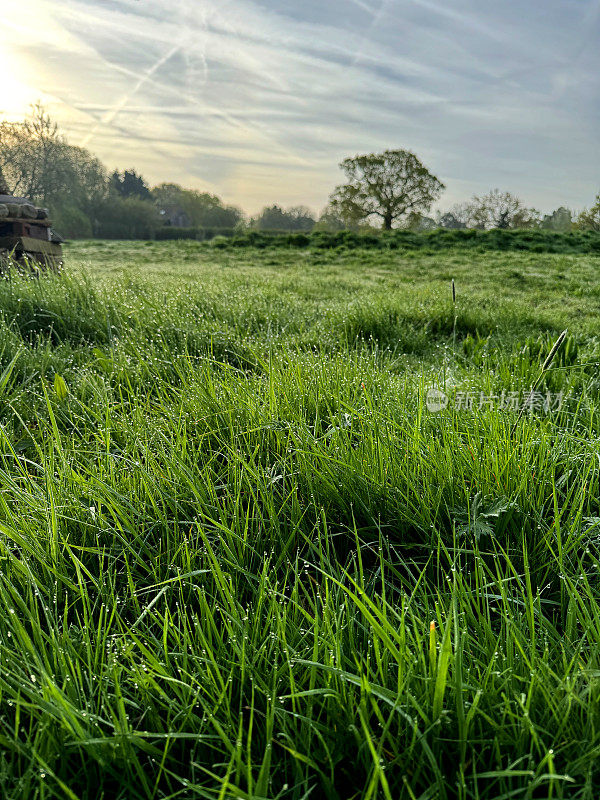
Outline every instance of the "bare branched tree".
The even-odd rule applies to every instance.
[[[509,192],[504,192],[494,189],[484,195],[479,196],[474,195],[470,201],[456,205],[451,210],[451,215],[465,227],[482,229],[501,228],[514,228],[531,227],[537,225],[541,219],[538,211],[532,208],[527,208],[518,197]]]
[[[29,198],[33,201],[45,205],[61,197],[68,196],[75,204],[84,205],[89,198],[107,191],[107,174],[101,163],[86,150],[70,145],[59,132],[57,125],[40,105],[36,105],[27,119],[21,122],[0,121],[0,173],[4,178],[5,188],[10,188],[12,194]]]
[[[584,230],[590,230],[600,232],[600,192],[596,197],[596,202],[591,208],[583,210],[579,215],[576,222],[577,228]]]

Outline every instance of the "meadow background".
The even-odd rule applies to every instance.
[[[425,246],[370,247],[353,244],[185,242],[75,242],[66,248],[66,271],[34,280],[13,275],[0,283],[0,791],[10,798],[253,798],[387,798],[594,798],[600,777],[599,440],[599,257],[592,246],[561,246],[555,253],[455,242],[441,250],[424,237]],[[429,413],[424,402],[429,387],[494,394],[530,390],[555,339],[564,328],[569,333],[539,389],[565,395],[561,411],[518,415],[497,407]]]

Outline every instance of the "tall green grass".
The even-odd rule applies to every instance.
[[[425,404],[429,386],[477,393],[528,392],[569,311],[569,297],[555,277],[565,263],[537,265],[514,258],[526,285],[514,289],[500,276],[506,295],[499,301],[489,263],[468,256],[474,288],[459,282],[456,313],[439,271],[462,265],[432,265],[429,286],[411,276],[412,263],[385,265],[367,257],[346,273],[318,274],[324,265],[302,262],[268,264],[268,255],[206,256],[207,249],[170,250],[168,243],[117,265],[128,246],[88,247],[99,256],[59,276],[0,282],[0,790],[9,798],[253,798],[386,798],[591,798],[600,782],[600,541],[597,311],[586,298],[541,390],[565,393],[561,411],[525,415],[488,407],[430,413]],[[573,259],[569,280],[587,285],[590,263]],[[536,280],[542,281],[548,302],[538,305]]]

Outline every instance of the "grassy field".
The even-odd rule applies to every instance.
[[[600,256],[509,252],[223,248],[195,243],[92,243],[70,245],[64,275],[0,282],[0,795],[17,800],[179,798],[266,800],[597,798],[600,784],[600,337]],[[519,415],[506,398],[527,396],[553,343],[564,328],[569,334],[539,386],[540,397],[562,398]],[[447,392],[448,407],[437,414],[427,409],[426,396],[433,385]]]

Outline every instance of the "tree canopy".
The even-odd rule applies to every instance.
[[[239,224],[243,218],[242,212],[237,207],[225,205],[218,195],[186,189],[177,184],[171,183],[164,183],[155,187],[151,193],[153,199],[164,222],[176,226],[187,226],[205,228],[232,228]]]
[[[260,230],[304,231],[311,231],[315,224],[315,220],[310,209],[304,206],[298,206],[285,209],[276,204],[269,207],[265,207],[256,218],[252,220],[252,226]]]
[[[561,206],[548,215],[545,215],[541,223],[541,228],[562,232],[567,232],[571,230],[573,224],[571,211],[565,207]]]
[[[202,227],[234,227],[242,218],[241,210],[226,205],[215,195],[185,189],[175,184],[163,184],[151,191],[145,179],[134,169],[115,171],[110,175],[101,162],[85,149],[71,145],[42,106],[37,105],[23,122],[0,121],[0,193],[29,197],[33,202],[49,207],[55,225],[66,237],[152,238],[158,228],[166,224]]]
[[[456,205],[451,209],[452,216],[466,227],[480,229],[505,228],[521,228],[537,226],[540,222],[540,213],[535,209],[526,207],[520,198],[510,192],[494,189],[482,196],[474,195],[469,202]]]
[[[22,122],[0,122],[0,169],[12,194],[27,197],[43,205],[71,203],[87,211],[94,202],[106,194],[107,173],[101,162],[85,149],[70,145],[60,133],[57,126],[40,105],[33,107],[32,114]]]
[[[124,198],[136,198],[144,200],[150,200],[151,196],[149,188],[144,178],[133,169],[126,170],[122,173],[114,171],[110,178],[110,185],[112,190]]]
[[[585,230],[600,232],[600,193],[595,197],[596,203],[589,209],[584,209],[579,215],[576,223],[578,228]]]
[[[383,228],[389,230],[397,222],[411,213],[427,212],[445,188],[444,184],[428,170],[414,153],[406,150],[388,150],[380,154],[359,155],[341,162],[340,168],[345,172],[348,182],[336,188],[330,199],[330,206],[343,218],[357,223],[375,217],[381,220]]]

